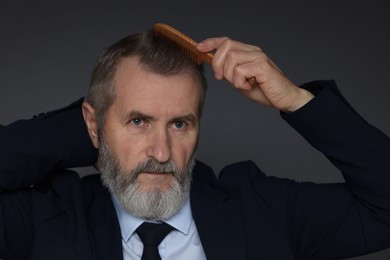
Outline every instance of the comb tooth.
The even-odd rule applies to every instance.
[[[194,61],[196,61],[196,58],[195,58],[193,53],[189,50],[187,50],[187,55]]]
[[[175,46],[183,52],[186,56],[190,58],[193,62],[198,63],[198,59],[196,54],[187,48],[181,45],[177,42],[172,39],[165,37],[164,38],[164,39],[171,43],[171,44]]]
[[[203,60],[202,61],[202,56],[195,51],[191,49],[194,48],[196,44],[192,39],[173,28],[167,25],[163,24],[155,24],[153,28],[153,30],[156,36],[162,39],[166,40],[174,45],[179,49],[188,57],[194,62],[199,65]]]

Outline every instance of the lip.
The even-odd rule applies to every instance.
[[[142,172],[139,176],[138,174],[138,179],[139,183],[142,183],[142,185],[147,185],[147,186],[151,185],[155,186],[157,185],[159,186],[164,184],[165,183],[171,182],[173,175],[169,173],[163,172]]]
[[[149,176],[154,176],[158,177],[156,176],[162,176],[160,177],[165,176],[171,175],[174,173],[166,172],[141,172],[140,175]]]
[[[166,172],[144,172],[142,173],[149,174],[157,174],[155,175],[164,174],[170,174]]]

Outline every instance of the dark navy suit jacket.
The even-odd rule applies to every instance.
[[[197,161],[190,198],[193,215],[207,259],[284,259],[338,259],[373,252],[390,246],[390,141],[388,137],[361,118],[349,105],[339,93],[333,81],[319,81],[303,86],[316,94],[316,98],[294,113],[282,114],[283,118],[316,148],[324,154],[342,173],[347,183],[331,184],[300,183],[290,180],[266,176],[252,161],[235,163],[223,169],[218,179],[207,165]],[[77,173],[65,169],[95,164],[97,151],[93,149],[81,115],[79,101],[66,108],[39,116],[30,120],[18,121],[6,127],[0,128],[0,259],[122,259],[122,248],[120,228],[109,192],[101,184],[99,175],[88,176],[80,179]]]

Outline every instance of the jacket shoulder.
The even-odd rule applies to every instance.
[[[297,182],[293,180],[285,178],[281,178],[273,176],[267,176],[253,161],[247,160],[249,161],[242,161],[231,164],[223,168],[219,176],[218,182],[218,186],[225,190],[229,193],[239,197],[250,197],[259,196],[272,204],[279,201],[284,200],[289,197],[289,195],[297,186]]]

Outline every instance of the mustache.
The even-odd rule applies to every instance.
[[[162,163],[158,161],[155,159],[151,158],[138,164],[132,171],[133,176],[134,175],[138,175],[143,172],[150,173],[167,173],[178,174],[180,171],[176,164],[174,162],[170,161]]]

